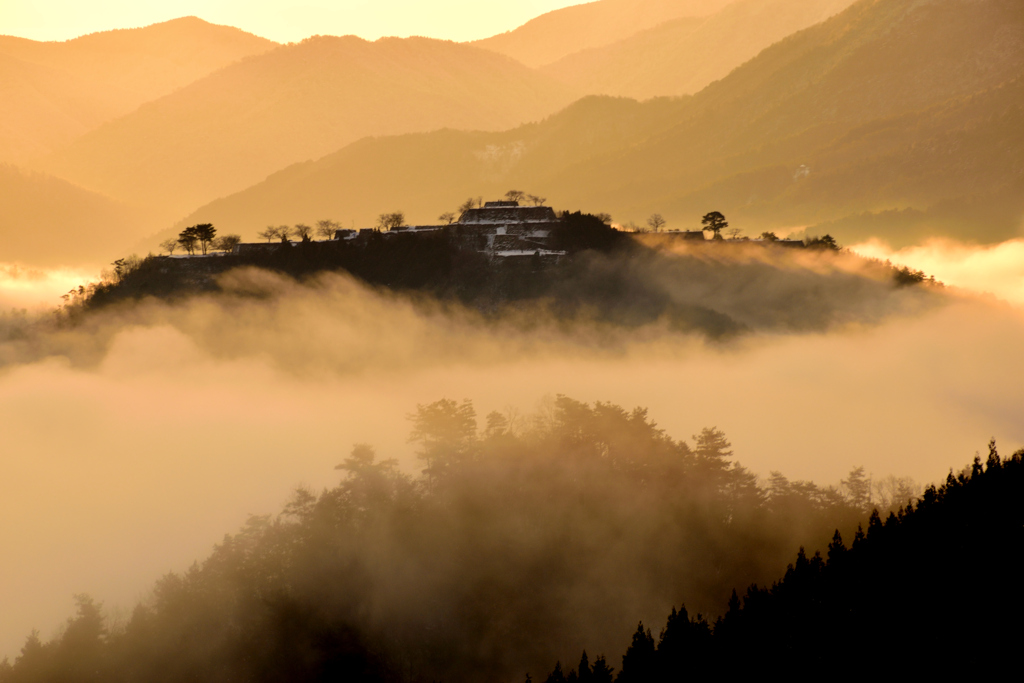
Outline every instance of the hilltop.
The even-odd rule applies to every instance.
[[[705,17],[686,17],[668,21],[611,44],[574,53],[540,68],[543,72],[589,94],[601,94],[646,99],[653,97],[692,94],[721,78],[771,45],[796,32],[820,22],[853,4],[854,0],[824,0],[813,2],[802,0],[738,0]]]
[[[267,175],[291,163],[316,158],[363,137],[448,128],[498,130],[542,117],[572,100],[570,89],[501,55],[465,45],[421,38],[385,38],[372,43],[355,37],[320,37],[278,48],[223,69],[89,133],[46,161],[44,167],[58,176],[113,197],[152,207],[171,219],[196,206],[263,180]]]
[[[0,161],[22,163],[57,149],[109,120],[128,114],[142,104],[168,94],[233,62],[271,50],[278,44],[231,27],[211,24],[194,17],[186,17],[137,29],[124,29],[96,33],[63,42],[44,42],[0,35],[0,148]]]
[[[570,6],[541,15],[514,30],[474,42],[474,45],[509,56],[530,67],[539,67],[581,50],[612,44],[637,33],[668,21],[684,18],[695,20],[712,14],[732,0],[601,0]]]
[[[620,220],[642,222],[652,211],[663,213],[672,228],[694,227],[690,221],[715,206],[755,235],[764,230],[809,228],[849,241],[872,235],[903,244],[926,234],[944,234],[977,241],[998,241],[1017,234],[1024,207],[1024,170],[1012,160],[1024,157],[1024,122],[1019,78],[1024,68],[1024,18],[1014,0],[936,0],[912,3],[901,0],[862,0],[840,14],[785,39],[691,97],[643,102],[587,97],[539,123],[495,134],[450,132],[360,141],[318,161],[285,169],[264,182],[196,210],[185,221],[209,221],[247,231],[287,215],[367,220],[383,202],[392,202],[417,220],[429,220],[470,194],[503,192],[508,186],[534,188],[562,204],[592,206]]]

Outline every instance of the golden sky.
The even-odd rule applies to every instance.
[[[511,29],[542,13],[569,5],[582,4],[582,0],[372,0],[296,0],[292,2],[277,0],[90,0],[0,0],[0,33],[40,40],[64,40],[88,33],[117,28],[139,27],[183,16],[194,15],[213,23],[231,25],[279,42],[298,41],[315,34],[356,35],[369,39],[387,35],[419,35],[460,41],[485,37]]]

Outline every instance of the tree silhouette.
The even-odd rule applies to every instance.
[[[441,399],[430,404],[417,406],[417,411],[408,417],[414,425],[409,437],[409,442],[419,444],[418,457],[425,461],[426,466],[423,472],[434,481],[443,476],[454,467],[468,460],[474,455],[477,442],[476,433],[476,413],[470,400],[464,400],[461,404],[449,399]]]
[[[642,621],[640,622],[633,636],[631,644],[623,656],[621,671],[616,679],[617,683],[644,683],[655,679],[656,666],[655,655],[656,651],[653,638],[649,629],[644,629]]]
[[[721,231],[729,226],[723,214],[717,211],[713,211],[703,215],[701,222],[704,230],[713,231],[713,239],[721,239]]]
[[[214,226],[209,223],[194,225],[195,235],[201,249],[202,254],[206,255],[209,247],[212,243],[216,236],[216,230]]]
[[[179,240],[175,238],[170,238],[163,241],[159,245],[162,250],[167,251],[169,255],[173,255],[175,250],[180,244]]]
[[[237,245],[241,244],[242,240],[240,235],[232,234],[222,236],[216,239],[213,244],[214,248],[227,252],[231,252]]]
[[[334,238],[336,231],[340,228],[339,224],[332,220],[325,219],[317,221],[316,234],[323,239],[330,240]]]
[[[654,232],[659,232],[667,223],[665,219],[658,213],[653,213],[647,220],[648,227]]]
[[[509,190],[505,195],[506,200],[511,201],[515,201],[517,202],[523,200],[527,193],[517,190]]]
[[[193,255],[197,244],[199,241],[195,225],[184,229],[179,235],[177,241],[190,255]]]
[[[379,215],[376,227],[381,230],[393,230],[402,227],[405,223],[405,217],[403,212],[394,212],[390,213],[384,213]]]
[[[456,217],[453,212],[445,212],[438,217],[439,221],[447,225],[451,225],[455,221]]]

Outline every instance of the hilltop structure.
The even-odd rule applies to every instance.
[[[557,258],[566,252],[550,249],[553,230],[563,223],[550,206],[522,206],[516,201],[489,201],[481,207],[469,209],[462,213],[458,221],[450,225],[401,226],[379,234],[386,235],[424,233],[452,229],[457,237],[477,250],[498,258],[509,258],[539,255],[543,258]],[[361,238],[373,233],[371,229],[358,230],[338,230],[335,234],[336,240],[349,240]]]

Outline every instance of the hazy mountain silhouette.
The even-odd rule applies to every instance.
[[[544,14],[511,31],[474,42],[475,45],[509,56],[531,67],[545,65],[578,51],[615,43],[633,34],[682,17],[706,17],[727,4],[732,0],[599,0],[601,1],[567,7]]]
[[[853,0],[738,0],[705,19],[689,17],[666,22],[616,43],[575,53],[544,67],[544,72],[589,93],[627,96],[642,99],[658,96],[690,94],[721,78],[765,48],[799,30],[820,22],[853,4]]]
[[[130,112],[143,103],[169,93],[228,64],[276,47],[275,43],[231,27],[210,24],[193,16],[141,28],[100,32],[61,42],[41,42],[9,36],[0,36],[0,146],[0,160],[17,162],[50,152],[107,121]]]
[[[287,169],[245,192],[199,210],[191,218],[231,224],[231,230],[251,230],[279,220],[307,220],[320,216],[367,221],[383,208],[404,210],[412,221],[427,221],[470,196],[499,194],[512,187],[544,195],[560,206],[610,212],[616,219],[642,222],[652,211],[663,213],[671,227],[696,227],[696,218],[714,207],[748,232],[832,222],[830,232],[845,241],[871,231],[898,241],[916,237],[922,225],[936,232],[983,240],[1003,239],[1017,232],[1024,209],[1024,171],[1014,159],[1024,158],[1024,130],[1019,77],[1024,70],[1024,14],[1015,0],[863,0],[837,16],[787,38],[692,97],[643,103],[588,97],[542,123],[496,134],[447,133],[361,142],[315,163]]]
[[[211,199],[244,188],[288,164],[321,156],[365,136],[433,130],[445,127],[497,130],[542,117],[573,99],[566,87],[502,55],[457,43],[420,38],[384,38],[373,43],[352,37],[315,37],[230,66],[82,137],[66,150],[48,160],[44,168],[84,186],[118,198],[162,209],[173,216]]]
[[[66,265],[93,265],[111,260],[136,238],[138,214],[134,209],[51,176],[25,171],[12,166],[0,164],[0,204],[5,208],[0,214],[0,234],[3,240],[0,252],[0,262],[20,262],[43,266]]]

